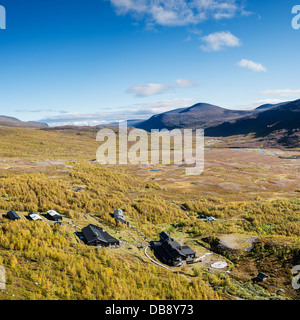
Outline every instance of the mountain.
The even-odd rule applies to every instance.
[[[4,116],[0,116],[0,126],[17,127],[27,128],[31,128],[38,127],[36,128],[43,127],[48,127],[48,124],[44,123],[31,121],[27,122],[24,122],[16,118],[12,117]]]
[[[153,116],[149,119],[138,123],[135,127],[149,131],[152,129],[166,129],[171,130],[177,128],[205,128],[218,125],[224,122],[224,121],[228,121],[243,117],[244,116],[252,114],[255,111],[251,111],[231,110],[222,108],[214,105],[203,103],[199,103],[187,108],[182,108],[159,114]]]
[[[255,110],[262,111],[267,110],[265,109],[270,109],[286,104],[290,102],[281,102],[283,103],[273,104],[265,104],[260,106],[255,109]]]
[[[207,136],[214,136],[223,137],[253,133],[257,137],[275,137],[278,143],[288,146],[299,147],[300,143],[300,99],[292,102],[286,103],[270,109],[243,117],[239,119],[228,121],[216,126],[211,126],[204,131]]]

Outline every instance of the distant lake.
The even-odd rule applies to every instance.
[[[266,155],[278,156],[277,157],[279,156],[277,154],[267,153],[264,151],[260,149],[254,149],[252,150],[240,148],[234,148],[235,150],[246,151],[257,151],[261,154]]]

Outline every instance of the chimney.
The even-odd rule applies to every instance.
[[[181,238],[180,245],[180,249],[182,252],[183,240],[183,233],[181,233]]]

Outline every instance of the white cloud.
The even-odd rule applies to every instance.
[[[169,99],[153,102],[142,103],[135,105],[138,108],[134,111],[150,114],[156,114],[165,112],[178,108],[183,108],[188,107],[196,103],[194,98],[185,98],[183,99]]]
[[[130,87],[125,91],[128,93],[132,93],[136,95],[136,97],[147,97],[151,96],[165,93],[170,90],[176,88],[185,88],[192,87],[196,86],[196,84],[193,80],[187,79],[177,79],[174,84],[149,83],[147,84],[137,84]]]
[[[260,93],[260,94],[265,95],[269,95],[286,96],[295,97],[300,96],[300,89],[280,89],[278,90],[265,90],[261,92]]]
[[[185,88],[189,87],[193,87],[197,85],[196,84],[193,80],[187,79],[177,79],[176,82],[179,87],[184,87],[182,88],[187,87]]]
[[[243,59],[236,64],[239,66],[245,68],[247,68],[255,72],[267,72],[267,68],[262,65],[261,63],[257,63],[253,61],[245,59]]]
[[[243,0],[159,0],[110,0],[111,3],[116,10],[117,14],[130,14],[137,19],[146,18],[146,21],[156,25],[169,26],[180,26],[196,24],[208,19],[226,19],[231,18],[244,11]]]
[[[211,52],[212,51],[218,51],[222,50],[227,47],[236,47],[241,45],[241,43],[240,39],[233,35],[231,32],[227,31],[223,31],[221,32],[215,32],[201,38],[201,39],[205,44],[200,47],[203,51]]]
[[[171,88],[167,85],[166,85],[158,83],[149,83],[144,85],[140,84],[134,85],[127,89],[128,94],[129,93],[133,93],[138,97],[146,97],[163,93],[169,90]]]

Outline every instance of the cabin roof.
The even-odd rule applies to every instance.
[[[117,216],[123,216],[124,214],[122,209],[115,209],[114,211],[114,215]]]
[[[158,252],[159,253],[163,256],[167,258],[176,259],[180,257],[180,253],[176,250],[170,246],[168,247],[167,247],[161,244],[163,243],[159,241],[153,241],[152,244]]]
[[[56,216],[62,216],[60,214],[53,210],[51,210],[47,211],[48,214],[53,217]]]
[[[119,240],[116,239],[110,235],[100,227],[90,224],[82,229],[82,232],[85,238],[88,243],[98,241],[100,241],[108,244],[119,243]]]
[[[260,272],[259,272],[257,276],[257,278],[261,279],[265,279],[268,278],[268,275],[264,274],[266,273]]]
[[[9,211],[7,214],[10,219],[20,219],[19,215],[14,211]]]
[[[34,212],[30,212],[28,215],[32,220],[43,220],[38,214]]]
[[[182,253],[183,251],[185,255],[191,255],[196,254],[190,247],[186,246],[182,246]]]
[[[163,240],[169,240],[173,241],[172,237],[166,232],[164,231],[160,233],[160,239]]]
[[[172,249],[177,251],[180,255],[184,256],[191,255],[195,254],[195,253],[192,249],[187,246],[181,246],[178,242],[174,241],[169,241],[168,243],[172,248]]]

